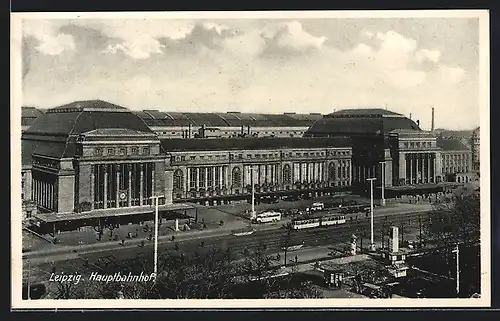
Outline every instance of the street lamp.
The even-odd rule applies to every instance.
[[[459,296],[460,292],[460,272],[459,253],[459,245],[457,242],[455,250],[452,251],[455,253],[456,253],[456,289],[457,297]]]
[[[154,199],[155,207],[155,224],[154,222],[155,227],[154,246],[154,266],[155,284],[157,279],[158,261],[158,245],[159,215],[159,206],[158,201],[160,196],[156,195],[158,196],[153,196],[150,198]]]
[[[254,168],[253,166],[249,167],[251,168],[251,204],[252,208],[251,209],[251,220],[255,219],[256,215],[255,210],[255,192],[254,173]]]
[[[385,206],[386,205],[385,196],[385,171],[386,163],[387,162],[383,161],[378,162],[381,164],[381,206]]]
[[[371,232],[371,236],[370,251],[375,251],[374,236],[374,220],[373,222],[374,208],[373,189],[373,185],[376,178],[368,178],[367,181],[370,181],[371,198],[370,209],[371,214],[370,218],[371,218],[370,224]]]

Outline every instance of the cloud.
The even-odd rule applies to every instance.
[[[363,37],[372,38],[376,35],[373,32],[369,31],[363,31],[361,34]]]
[[[44,54],[54,56],[59,55],[66,51],[74,51],[76,46],[72,36],[59,31],[58,27],[48,21],[35,19],[31,20],[26,19],[23,26],[24,35],[27,37],[32,37],[38,41],[38,45],[34,48]]]
[[[427,60],[428,61],[432,61],[430,62],[436,63],[439,61],[441,54],[442,53],[438,50],[420,49],[415,53],[415,56],[416,60],[420,63]]]
[[[392,28],[381,31],[373,28],[363,37],[362,29],[357,29],[351,45],[342,47],[324,40],[335,37],[323,23],[316,28],[308,22],[274,20],[245,21],[227,20],[201,21],[167,20],[110,20],[51,21],[49,29],[54,38],[60,34],[71,36],[76,46],[72,54],[68,55],[63,51],[57,59],[44,55],[33,55],[33,63],[23,91],[25,102],[48,107],[73,100],[99,98],[137,109],[162,108],[166,110],[187,110],[201,112],[214,112],[228,110],[239,110],[249,112],[330,112],[335,108],[388,106],[396,112],[417,114],[413,106],[435,106],[444,110],[452,103],[462,106],[474,104],[474,99],[468,97],[473,90],[470,79],[471,71],[460,68],[445,59],[451,53],[434,50],[439,44],[427,43],[423,49],[416,40],[418,35]],[[39,45],[40,34],[31,45],[32,53]],[[455,107],[462,111],[466,107]]]
[[[271,54],[292,53],[302,53],[319,49],[323,46],[327,39],[325,36],[317,37],[304,30],[300,22],[296,21],[278,24],[264,29],[261,34],[266,43],[266,52]]]
[[[119,44],[112,45],[108,45],[106,49],[103,50],[103,53],[110,54],[116,54],[121,52],[134,59],[145,59],[149,58],[153,54],[162,54],[161,48],[165,47],[156,40],[149,38],[145,37],[136,39],[132,42],[126,42]]]
[[[464,78],[465,74],[465,70],[459,67],[452,67],[444,65],[440,65],[438,70],[438,74],[440,77],[444,82],[453,83],[458,83]]]

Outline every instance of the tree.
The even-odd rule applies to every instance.
[[[270,293],[276,280],[274,277],[279,272],[280,268],[279,261],[276,265],[274,258],[267,254],[265,245],[261,242],[253,252],[248,251],[242,261],[237,268],[239,273],[241,282],[247,284],[251,284],[251,290],[258,298],[266,298]]]
[[[455,245],[457,243],[475,243],[479,240],[480,232],[480,199],[479,192],[469,187],[464,187],[456,190],[449,196],[434,205],[434,208],[425,227],[426,236],[438,242],[446,247]]]
[[[461,291],[472,293],[478,291],[480,282],[480,253],[478,243],[480,236],[480,196],[478,191],[466,186],[458,189],[441,201],[436,203],[427,223],[424,228],[426,237],[432,239],[435,243],[441,245],[435,250],[444,258],[446,270],[449,276],[451,276],[457,273],[455,265],[456,255],[452,251],[458,245],[460,253],[460,271],[462,272],[461,283]]]

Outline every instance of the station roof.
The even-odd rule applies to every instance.
[[[276,114],[264,114],[235,112],[219,113],[205,113],[183,112],[164,112],[157,110],[144,110],[142,111],[133,111],[136,115],[143,119],[148,126],[184,127],[189,125],[194,126],[221,127],[239,127],[243,126],[260,127],[308,127],[323,116],[319,114],[296,114],[292,113]]]
[[[442,148],[443,151],[470,151],[470,148],[463,144],[461,140],[457,139],[437,139],[437,146],[441,148]]]
[[[89,101],[80,101],[49,109],[44,113],[38,116],[27,130],[22,134],[22,154],[23,164],[27,162],[31,163],[31,154],[37,154],[57,158],[72,157],[76,150],[76,138],[81,134],[97,130],[108,129],[126,129],[132,131],[155,134],[153,132],[141,118],[132,113],[126,108],[107,102],[99,100],[91,100]]]
[[[203,139],[199,138],[195,139],[162,139],[161,142],[162,147],[165,152],[182,151],[195,151],[218,150],[240,150],[279,149],[310,148],[344,147],[347,148],[352,146],[350,138],[346,137],[324,138],[308,138],[294,137],[278,138],[264,137],[262,138],[231,138],[209,139]]]
[[[419,126],[413,121],[400,114],[380,108],[370,108],[368,109],[350,109],[342,110],[329,114],[318,120],[307,130],[304,136],[309,137],[335,135],[372,135],[385,133],[398,129],[420,131]]]

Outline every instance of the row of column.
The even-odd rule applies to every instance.
[[[436,159],[435,154],[427,153],[407,153],[405,155],[406,175],[405,180],[410,184],[426,183],[430,183],[434,182],[435,171],[436,167]]]
[[[188,168],[187,171],[187,177],[186,181],[189,185],[189,189],[199,190],[200,188],[204,189],[213,188],[222,188],[227,185],[228,177],[228,166],[225,165],[221,166],[198,167]]]
[[[377,177],[378,172],[377,169],[377,165],[356,165],[354,169],[353,178],[355,182],[361,183],[365,182],[368,178],[372,178]]]
[[[57,206],[56,201],[54,184],[36,179],[34,179],[32,187],[33,191],[34,200],[36,204],[41,206],[46,209],[53,211],[55,211]]]
[[[279,164],[258,164],[254,165],[243,165],[243,179],[242,186],[254,185],[256,184],[260,185],[267,184],[279,184],[280,180],[280,168]]]
[[[324,181],[325,179],[325,164],[322,162],[308,162],[306,163],[293,163],[293,181],[295,182],[297,181],[311,183],[309,182]]]
[[[91,174],[91,198],[94,202],[91,202],[91,209],[100,208],[100,209],[126,207],[138,206],[151,204],[150,198],[154,192],[155,180],[155,167],[153,163],[133,163],[129,164],[100,164],[92,165]],[[120,198],[121,193],[126,193],[125,199]],[[139,175],[138,182],[134,182],[135,188],[133,188],[133,180],[136,181]],[[107,170],[110,165],[111,171]]]

